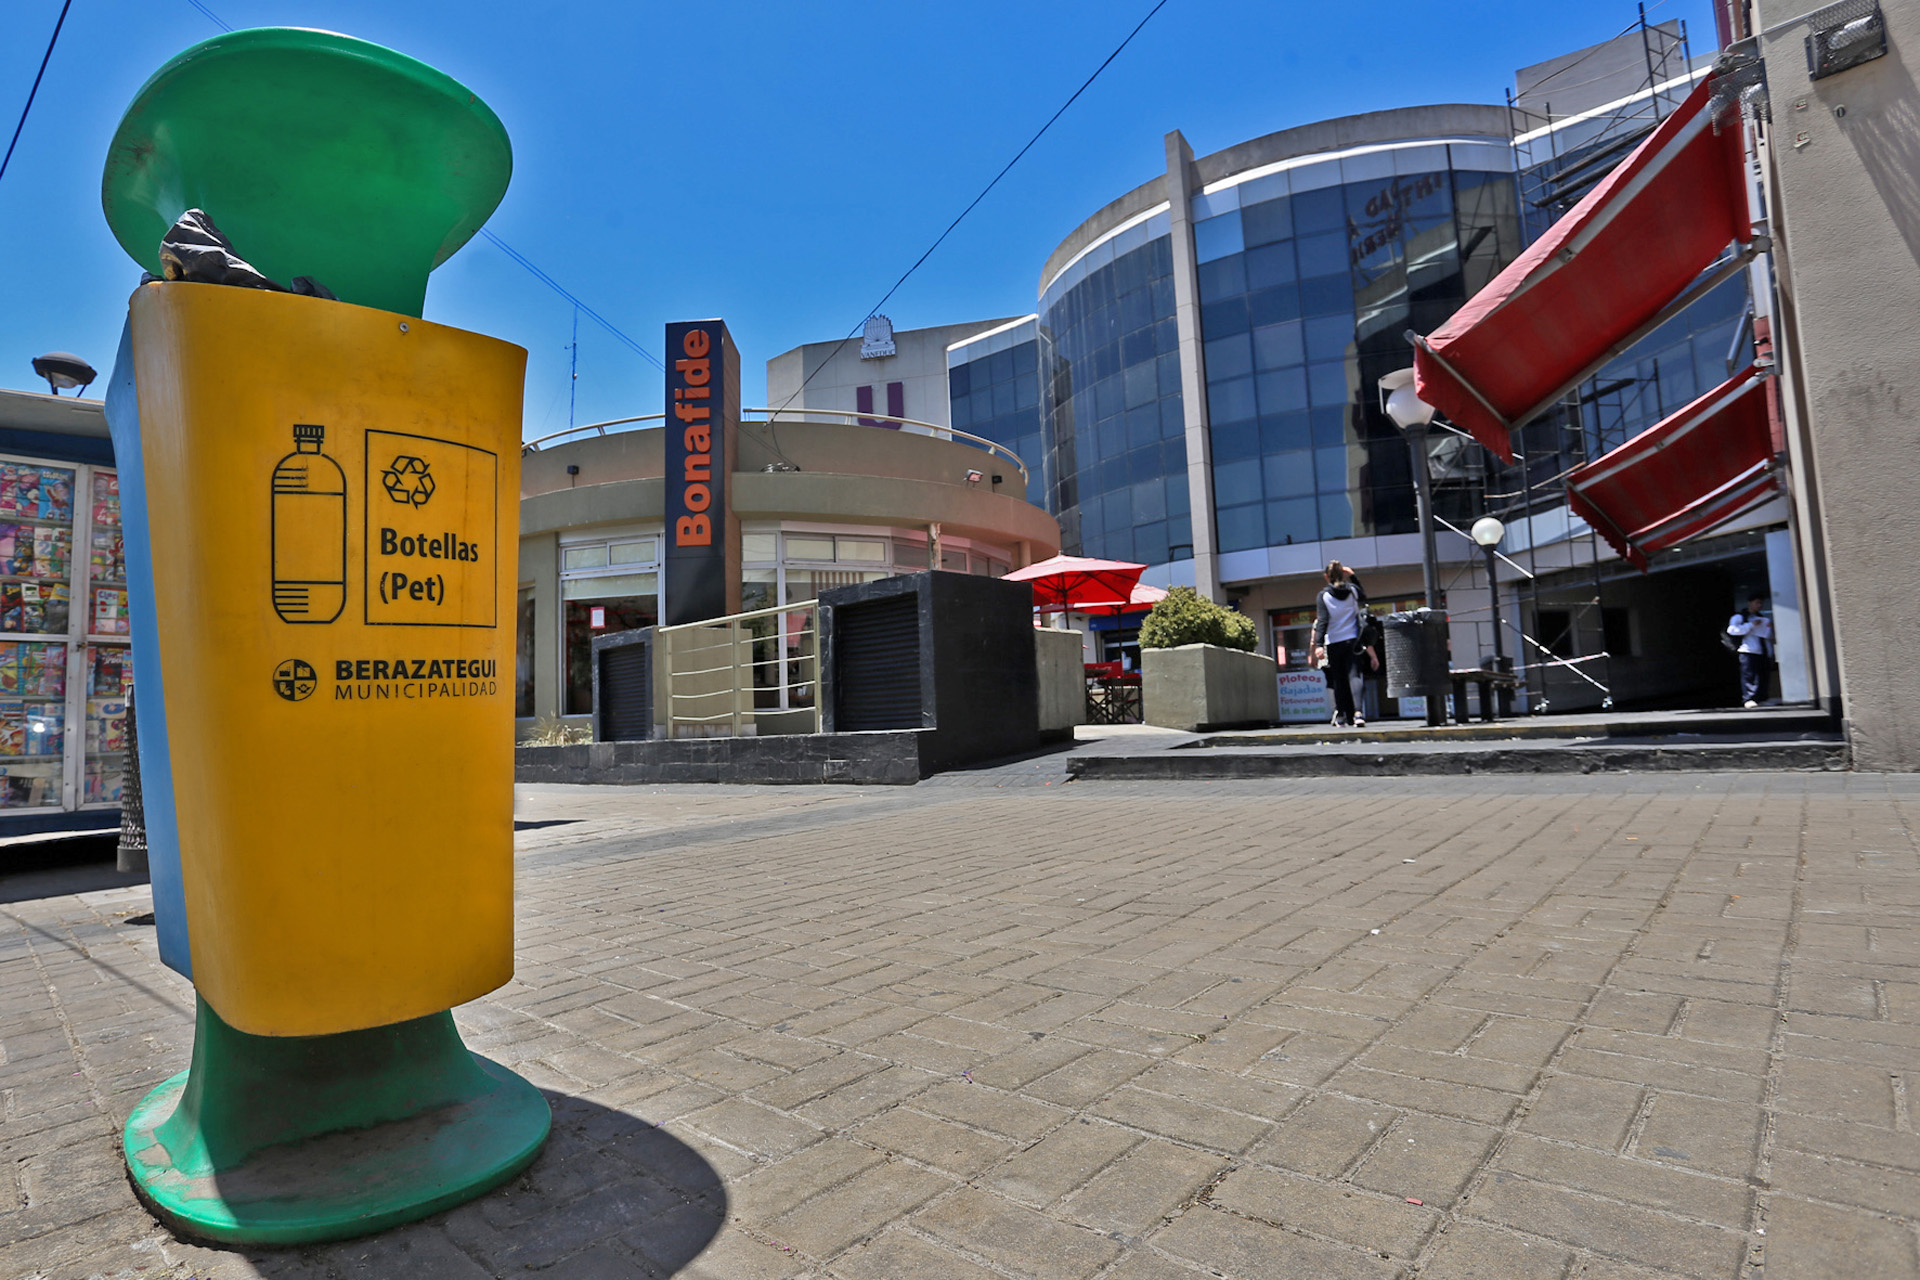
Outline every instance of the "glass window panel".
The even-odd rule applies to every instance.
[[[1183,399],[1178,395],[1163,395],[1160,405],[1161,434],[1164,442],[1176,440],[1184,435],[1185,425]]]
[[[968,569],[968,560],[967,553],[963,550],[942,548],[940,569],[951,572],[966,573]]]
[[[1260,430],[1257,420],[1247,420],[1228,424],[1216,424],[1211,431],[1213,457],[1217,462],[1256,457],[1260,452]]]
[[[744,613],[772,607],[779,603],[777,596],[777,570],[769,569],[743,570],[742,583],[741,608]]]
[[[1166,563],[1169,559],[1167,526],[1165,521],[1150,521],[1136,526],[1133,531],[1135,556],[1141,561],[1150,564]]]
[[[1253,349],[1251,337],[1243,333],[1207,342],[1204,347],[1206,375],[1210,382],[1219,382],[1248,375],[1253,372]]]
[[[1155,444],[1160,437],[1160,415],[1157,401],[1129,410],[1126,416],[1127,443],[1130,451],[1137,450]]]
[[[1214,466],[1216,505],[1222,508],[1260,500],[1262,496],[1261,465],[1257,460],[1245,460]]]
[[[978,576],[992,576],[992,563],[988,557],[976,553],[970,557],[969,568],[971,573]]]
[[[1238,253],[1200,264],[1197,272],[1201,301],[1214,301],[1220,298],[1246,292],[1247,284],[1244,257]]]
[[[1354,506],[1350,496],[1345,493],[1333,494],[1322,494],[1317,500],[1321,537],[1327,540],[1359,536],[1364,533],[1356,520]]]
[[[1126,451],[1126,420],[1123,414],[1102,421],[1096,428],[1096,436],[1099,446],[1099,455],[1103,461],[1114,459]]]
[[[1212,339],[1246,331],[1249,327],[1248,304],[1244,296],[1203,305],[1201,309],[1202,315],[1202,336],[1206,339]]]
[[[1177,322],[1171,319],[1157,322],[1154,330],[1156,351],[1163,355],[1177,353],[1179,344]]]
[[[1249,376],[1227,382],[1210,384],[1208,392],[1209,418],[1214,425],[1249,420],[1257,416],[1254,380]]]
[[[888,556],[888,542],[880,540],[869,540],[841,537],[835,539],[836,559],[841,562],[886,563]]]
[[[833,537],[789,534],[785,535],[786,557],[790,560],[805,560],[832,561],[835,557]]]
[[[1013,367],[1016,377],[1034,374],[1037,369],[1037,342],[1028,341],[1011,348]]]
[[[1302,281],[1298,287],[1300,313],[1309,316],[1353,312],[1355,300],[1350,276],[1343,273]]]
[[[1133,488],[1132,508],[1137,520],[1146,521],[1163,519],[1166,514],[1164,483],[1161,479],[1155,478],[1136,484]]]
[[[1302,237],[1294,242],[1301,278],[1307,278],[1343,273],[1348,270],[1348,238],[1342,231]]]
[[[1292,214],[1294,235],[1303,237],[1315,232],[1344,231],[1346,212],[1343,192],[1338,186],[1330,186],[1311,191],[1297,191],[1292,197]]]
[[[927,543],[921,540],[896,540],[893,545],[893,562],[896,567],[903,569],[923,569],[929,566],[929,549]]]
[[[562,548],[562,569],[567,570],[606,567],[609,562],[607,544]]]
[[[771,533],[744,533],[741,540],[743,561],[751,563],[773,562],[777,559],[776,542],[776,535]]]
[[[950,397],[950,415],[949,424],[953,427],[964,430],[972,426],[971,397],[964,394],[957,394]]]
[[[1121,340],[1121,358],[1125,366],[1131,366],[1142,363],[1151,363],[1157,352],[1155,329],[1147,328],[1129,334]]]
[[[1184,518],[1189,514],[1191,493],[1188,476],[1184,472],[1177,474],[1169,473],[1164,482],[1165,487],[1166,509],[1170,519]]]
[[[1314,450],[1315,489],[1322,494],[1343,493],[1350,488],[1349,468],[1350,464],[1349,451],[1343,446],[1321,446]]]
[[[605,597],[651,594],[656,591],[658,574],[653,573],[608,575],[562,580],[562,598],[569,600],[599,600]]]
[[[1266,508],[1269,533],[1274,545],[1284,545],[1317,541],[1319,537],[1317,502],[1313,497],[1268,501]]]
[[[1312,318],[1305,322],[1305,342],[1308,360],[1343,360],[1355,337],[1354,318],[1349,315],[1332,315]]]
[[[1263,414],[1261,420],[1262,453],[1281,453],[1310,447],[1312,441],[1309,417],[1305,410],[1275,414]]]
[[[1010,348],[992,354],[986,359],[989,380],[996,383],[1010,379],[1014,374],[1012,352]]]
[[[1298,286],[1289,284],[1271,287],[1254,293],[1248,298],[1249,320],[1254,327],[1266,327],[1294,320],[1301,314],[1301,301]]]
[[[971,388],[971,362],[949,368],[949,379],[950,397],[956,398],[966,396]]]
[[[1153,364],[1142,364],[1129,367],[1123,372],[1122,379],[1125,405],[1130,409],[1157,400],[1159,393],[1156,369]]]
[[[1254,364],[1258,369],[1269,370],[1303,363],[1305,359],[1302,324],[1298,321],[1271,324],[1255,329],[1252,334]],[[1296,407],[1289,405],[1265,406],[1263,394],[1263,407]]]
[[[1244,256],[1245,266],[1249,289],[1257,289],[1294,282],[1298,277],[1293,244],[1285,242],[1249,250]]]
[[[1350,400],[1346,364],[1340,361],[1333,361],[1307,365],[1310,402],[1316,406],[1345,404]]]
[[[1177,396],[1181,390],[1181,377],[1177,352],[1170,352],[1156,357],[1158,393],[1161,397]]]
[[[1231,551],[1252,549],[1266,545],[1264,510],[1260,504],[1219,509],[1216,523],[1221,551]]]
[[[1192,536],[1189,516],[1183,515],[1176,518],[1170,518],[1168,522],[1168,547],[1170,559],[1174,561],[1191,560],[1193,555]]]
[[[1293,233],[1292,212],[1289,199],[1281,198],[1241,207],[1243,238],[1248,247],[1265,245],[1290,238]]]
[[[993,416],[997,417],[1015,412],[1017,408],[1017,398],[1013,383],[1009,381],[994,385],[991,395]]]
[[[1122,333],[1130,333],[1152,324],[1154,319],[1151,295],[1148,289],[1143,286],[1123,296],[1120,301],[1120,325]]]
[[[1314,408],[1311,412],[1313,443],[1318,446],[1344,445],[1347,439],[1348,406],[1340,405]]]
[[[1034,409],[1038,402],[1038,388],[1037,379],[1033,374],[1017,375],[1014,384],[1016,413]]]
[[[1264,492],[1268,498],[1287,498],[1308,496],[1315,492],[1315,479],[1312,454],[1307,450],[1299,449],[1268,456],[1262,460]]]
[[[1239,251],[1243,248],[1240,210],[1236,210],[1223,215],[1193,223],[1196,258],[1198,262],[1208,262]]]
[[[633,541],[614,543],[609,546],[609,556],[611,564],[616,565],[651,563],[655,557],[655,543],[653,538]]]

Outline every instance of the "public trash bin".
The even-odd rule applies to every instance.
[[[1387,695],[1395,697],[1431,695],[1437,691],[1444,698],[1449,673],[1448,621],[1444,612],[1423,608],[1418,610],[1390,613],[1384,619]]]

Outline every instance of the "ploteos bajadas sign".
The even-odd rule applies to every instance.
[[[736,460],[739,389],[738,353],[722,320],[670,323],[666,329],[665,542],[661,618],[668,625],[696,622],[739,611],[739,524],[732,511],[729,477]]]

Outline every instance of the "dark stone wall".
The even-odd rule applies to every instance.
[[[941,571],[929,571],[826,591],[821,596],[824,663],[828,685],[843,679],[833,635],[835,609],[907,594],[916,596],[919,618],[919,669],[923,706],[931,709],[931,723],[922,751],[922,766],[928,774],[973,763],[1037,750],[1040,744],[1038,721],[1038,680],[1032,631],[1032,593],[1029,584]],[[832,732],[833,698],[828,698],[826,728]]]

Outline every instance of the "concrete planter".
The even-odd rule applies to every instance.
[[[1087,698],[1082,634],[1076,631],[1051,629],[1034,629],[1039,705],[1039,728],[1043,740],[1071,740],[1074,726],[1087,722]]]
[[[1266,726],[1278,721],[1278,702],[1274,660],[1262,654],[1197,643],[1170,649],[1142,649],[1143,712],[1147,724],[1193,732],[1240,726]]]

